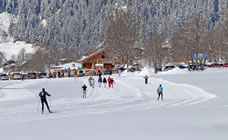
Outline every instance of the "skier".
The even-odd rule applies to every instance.
[[[115,82],[113,78],[111,78],[110,84],[110,88],[111,86],[113,89],[113,85]]]
[[[161,100],[163,100],[163,88],[161,84],[160,85],[157,89],[158,97],[157,101],[158,99],[159,101],[160,97],[161,95]]]
[[[104,88],[106,88],[107,81],[105,77],[103,79]]]
[[[62,76],[64,79],[64,72],[63,70],[61,78]]]
[[[121,74],[121,69],[119,67],[118,71],[118,75],[120,78]]]
[[[58,73],[58,78],[61,78],[61,74],[59,70]]]
[[[90,76],[88,80],[91,87],[92,87],[92,85],[91,80],[94,79]]]
[[[111,77],[109,75],[108,82],[110,88],[111,81]]]
[[[98,79],[99,87],[101,87],[102,81],[102,77],[100,75]]]
[[[100,78],[102,74],[100,70],[98,70],[98,74]]]
[[[71,77],[71,69],[69,67],[67,73],[68,71],[68,77]]]
[[[145,84],[148,84],[148,78],[147,74],[144,78],[145,80]]]
[[[90,81],[91,81],[92,88],[94,88],[95,84],[95,81],[93,77]]]
[[[44,112],[44,103],[45,103],[50,114],[51,112],[52,114],[52,112],[49,107],[48,104],[46,97],[47,96],[52,96],[46,92],[44,87],[41,92],[39,94],[41,100],[42,108],[42,115]]]
[[[83,92],[83,98],[86,98],[86,90],[87,86],[85,84],[82,86]]]
[[[56,78],[57,73],[55,72],[53,72],[54,78]]]

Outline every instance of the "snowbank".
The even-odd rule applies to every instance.
[[[182,69],[175,67],[177,68],[175,68],[171,70],[159,72],[158,74],[162,74],[160,75],[165,74],[183,74],[188,72],[188,69]]]
[[[141,77],[146,75],[150,76],[148,75],[154,75],[154,71],[153,68],[150,68],[144,67],[141,71],[137,72],[139,71],[133,72],[127,72],[127,70],[123,71],[121,74],[121,76],[128,77],[133,77],[131,76],[137,77]]]

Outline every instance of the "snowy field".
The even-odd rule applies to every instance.
[[[88,77],[79,78],[49,79],[17,81],[0,81],[0,132],[2,140],[75,140],[79,139],[88,140],[154,140],[219,140],[227,140],[228,136],[228,70],[224,69],[215,71],[209,70],[202,72],[180,72],[177,70],[156,75],[152,74],[145,68],[142,73],[123,73],[120,78],[116,75],[112,76],[116,83],[113,89],[95,86],[95,89],[88,87],[88,99],[82,99],[82,84],[87,82]],[[51,108],[55,113],[47,113],[47,109],[42,115],[38,94],[43,86],[52,96],[48,98]],[[156,90],[159,84],[162,84],[164,88],[164,101],[156,101],[157,95]],[[149,74],[149,84],[145,86],[143,76]]]

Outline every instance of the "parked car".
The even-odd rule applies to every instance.
[[[14,72],[16,73],[12,73],[10,79],[15,80],[21,80],[22,79],[22,75],[20,73]]]
[[[173,65],[169,66],[165,66],[163,70],[164,71],[166,71],[171,70],[175,68],[175,66],[171,66]]]
[[[53,78],[54,78],[54,74],[52,73],[46,73],[46,78],[50,78],[48,79]],[[63,73],[61,73],[61,78],[63,74],[64,74],[65,77],[65,73]],[[43,75],[45,75],[44,73]],[[45,77],[44,76],[44,78],[45,78]]]
[[[215,63],[213,63],[208,67],[213,68],[219,68],[223,66],[223,64]]]
[[[157,67],[156,70],[155,74],[156,73],[161,72],[162,71],[162,67]]]
[[[79,70],[78,73],[79,71],[79,77],[81,77],[85,76],[85,72],[84,74],[83,70]]]
[[[27,73],[23,73],[22,76],[23,79],[28,79],[28,74]]]
[[[132,72],[136,71],[136,68],[135,67],[131,67],[128,71]]]
[[[8,75],[2,73],[1,75],[0,73],[0,80],[9,80],[9,79]]]
[[[119,71],[123,72],[125,69],[123,67],[119,67],[118,70]]]
[[[29,79],[36,79],[37,77],[36,78],[36,73],[34,72],[30,72],[30,74],[29,72],[27,76],[28,78]]]
[[[107,68],[104,72],[105,75],[111,75],[112,74],[112,70],[108,69]]]
[[[228,63],[226,63],[222,66],[228,68]]]
[[[181,65],[177,66],[181,69],[189,68],[185,65],[179,64]]]
[[[39,74],[39,78],[46,78],[47,77],[47,73],[42,72],[40,73]]]

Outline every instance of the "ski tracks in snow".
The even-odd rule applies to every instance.
[[[48,114],[41,114],[40,109],[38,113],[33,110],[37,110],[37,104],[27,104],[19,106],[0,109],[1,116],[0,117],[0,124],[11,123],[40,120],[56,118],[61,118],[65,117],[85,115],[96,114],[102,114],[106,112],[124,110],[129,109],[127,110],[148,109],[166,107],[174,107],[182,105],[191,105],[199,103],[210,99],[215,98],[215,95],[208,93],[201,89],[197,87],[189,85],[183,84],[177,84],[166,81],[159,79],[150,78],[149,84],[145,86],[143,79],[138,77],[130,78],[119,78],[115,77],[116,84],[114,84],[114,88],[109,88],[99,87],[97,85],[93,88],[88,87],[87,95],[87,99],[77,98],[62,98],[56,99],[52,101],[52,106],[58,113]],[[157,101],[157,96],[156,89],[159,84],[162,84],[164,87],[164,101]],[[29,89],[23,88],[23,85],[19,85],[17,84],[4,85],[5,88],[9,87],[11,88],[21,86],[19,87],[24,90],[22,91],[27,93],[31,92]],[[82,81],[86,83],[86,79],[83,78]]]

